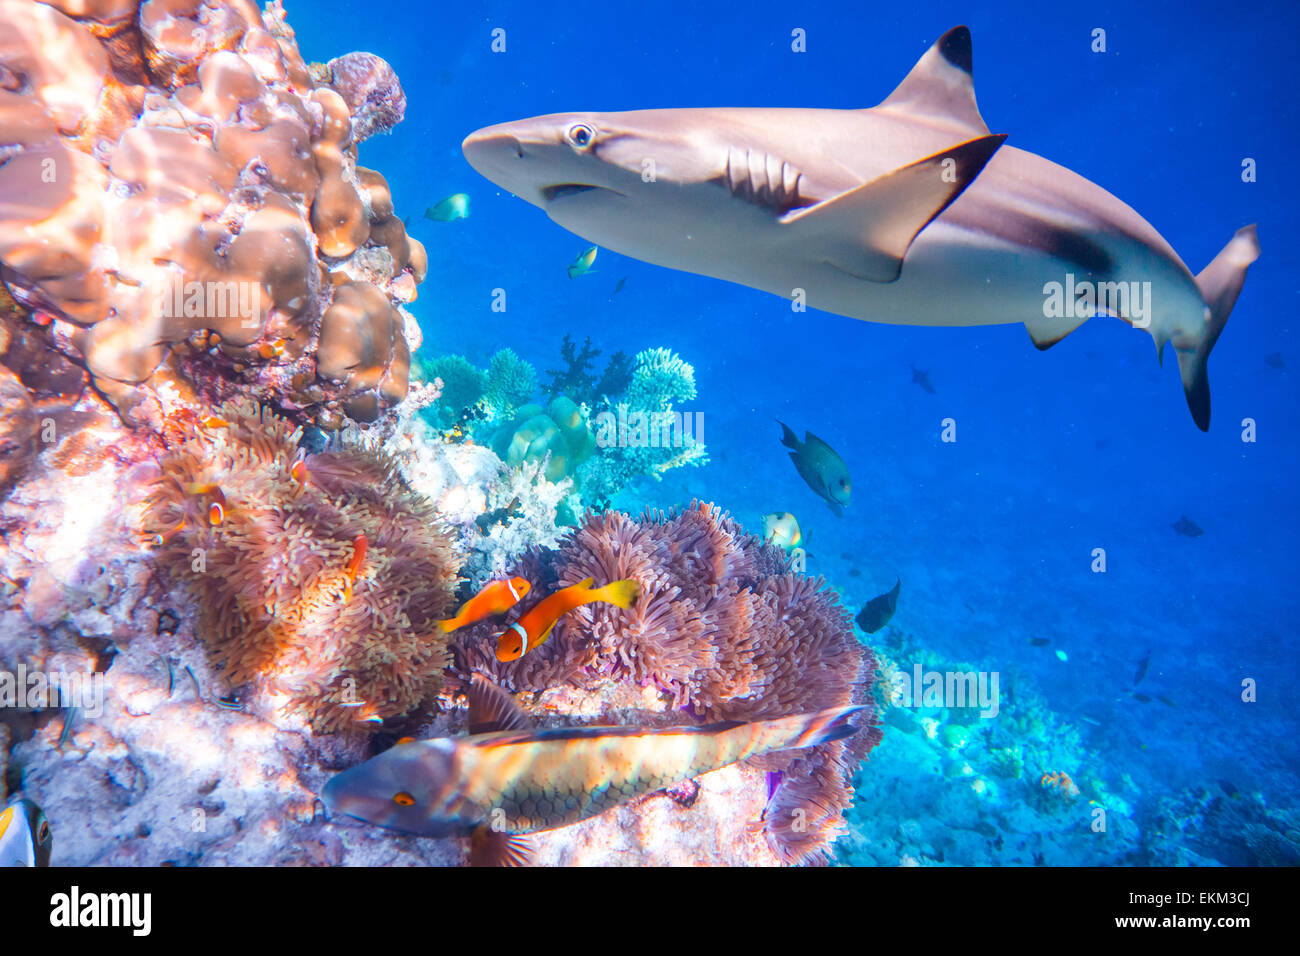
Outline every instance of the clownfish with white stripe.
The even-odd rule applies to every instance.
[[[513,661],[546,642],[559,618],[569,611],[586,604],[599,602],[612,604],[623,609],[630,607],[640,593],[640,586],[632,578],[616,581],[599,588],[593,588],[594,579],[589,577],[579,583],[562,589],[548,596],[524,614],[498,637],[497,660],[504,662]]]
[[[487,617],[504,613],[512,608],[529,593],[531,585],[527,580],[517,576],[510,578],[493,581],[488,584],[477,594],[462,605],[454,617],[439,622],[438,627],[444,633],[450,633],[460,628],[477,622]]]

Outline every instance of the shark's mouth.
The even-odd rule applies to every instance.
[[[573,183],[562,183],[541,188],[541,193],[545,202],[549,203],[562,198],[581,194],[596,190],[601,190],[618,195],[623,194],[596,185]]]

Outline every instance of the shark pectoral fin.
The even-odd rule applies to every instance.
[[[1083,316],[1065,315],[1060,317],[1041,317],[1025,323],[1026,330],[1037,349],[1043,351],[1056,344],[1087,320]]]
[[[978,137],[941,151],[818,204],[786,214],[780,220],[798,246],[848,274],[867,281],[892,282],[898,278],[907,249],[920,231],[942,212],[972,182],[1006,137],[1001,134]]]
[[[945,33],[921,58],[907,76],[886,100],[874,108],[902,114],[912,118],[922,116],[931,118],[945,125],[966,129],[977,134],[990,133],[977,107],[972,75],[972,48],[969,30],[964,26],[958,26]]]

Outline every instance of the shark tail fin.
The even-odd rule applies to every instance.
[[[1196,277],[1196,283],[1207,308],[1206,320],[1198,335],[1175,342],[1181,376],[1188,405],[1197,426],[1203,431],[1208,431],[1211,411],[1207,369],[1207,360],[1225,325],[1244,283],[1247,269],[1258,258],[1260,251],[1255,224],[1240,229],[1211,262]]]

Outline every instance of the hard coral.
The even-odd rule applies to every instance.
[[[384,132],[402,120],[405,111],[406,99],[398,78],[388,63],[374,54],[363,52],[353,52],[332,60],[327,64],[331,86],[343,96],[354,119],[354,133],[358,143],[376,132]]]
[[[149,486],[144,530],[158,542],[157,561],[188,581],[200,602],[204,641],[232,688],[247,682],[288,697],[287,708],[305,713],[319,732],[359,727],[358,720],[403,716],[436,695],[449,654],[433,623],[449,614],[457,560],[432,504],[408,488],[388,456],[356,446],[302,457],[293,424],[249,402],[228,405],[160,459],[161,474]]]
[[[343,413],[370,420],[405,394],[403,339],[415,327],[393,309],[413,300],[427,265],[424,249],[406,235],[382,176],[357,166],[356,143],[377,125],[400,118],[400,86],[383,60],[368,54],[340,60],[341,90],[314,85],[278,2],[262,13],[251,0],[59,0],[53,4],[0,0],[0,140],[6,152],[0,170],[0,277],[22,307],[48,314],[42,342],[88,370],[94,383],[130,424],[160,425],[161,407],[150,403],[152,385],[171,383],[178,392],[214,402],[233,394],[252,394],[305,421],[336,427]],[[340,346],[337,324],[323,323],[336,357],[340,348],[387,375],[341,375],[317,368],[322,320],[348,283],[365,283],[386,307],[365,308],[347,332],[355,341]]]
[[[519,409],[515,418],[498,429],[492,440],[492,450],[508,465],[514,467],[527,463],[546,463],[543,475],[547,481],[556,482],[572,475],[575,468],[592,455],[596,445],[595,438],[579,407],[564,395],[558,395],[545,410],[539,405],[527,405]]]
[[[868,701],[875,668],[872,652],[855,641],[850,616],[821,580],[790,573],[783,553],[748,534],[712,505],[698,503],[678,514],[649,514],[636,521],[619,512],[590,515],[553,551],[533,550],[508,571],[532,581],[532,590],[520,607],[521,613],[554,590],[593,576],[600,583],[632,577],[642,586],[642,597],[627,611],[600,604],[586,605],[561,618],[549,641],[510,665],[497,662],[494,652],[499,623],[468,628],[452,646],[460,675],[481,671],[512,690],[542,691],[566,682],[597,696],[612,685],[657,689],[665,702],[698,721],[761,719]],[[761,767],[781,777],[761,823],[770,849],[784,863],[822,861],[843,826],[843,812],[852,803],[852,777],[860,761],[880,739],[880,729],[866,719],[855,736],[805,751],[764,757]]]

